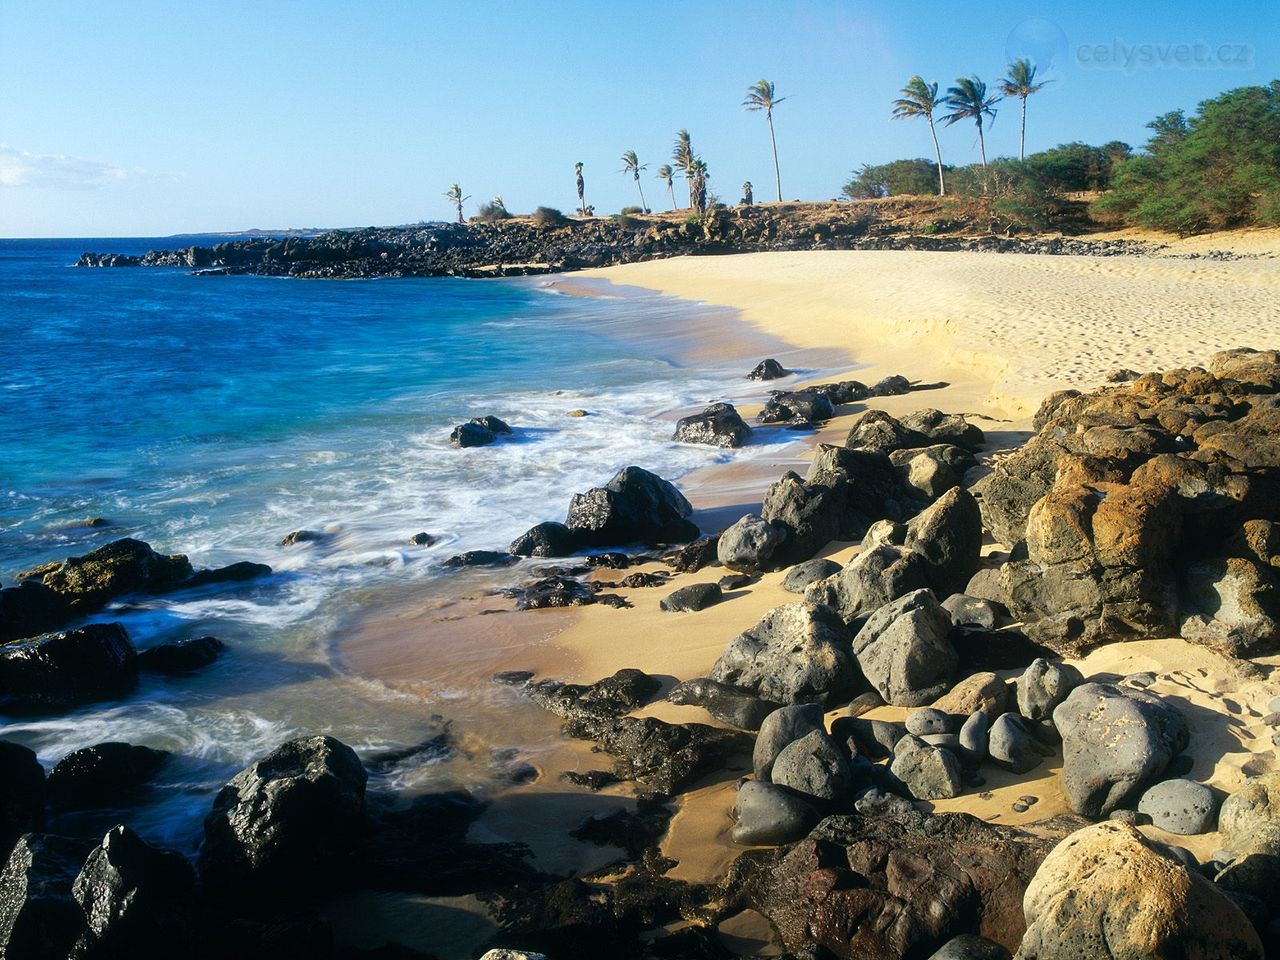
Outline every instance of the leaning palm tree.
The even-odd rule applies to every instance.
[[[994,121],[996,114],[994,107],[1002,98],[997,95],[988,96],[985,82],[975,75],[965,78],[958,78],[953,86],[948,89],[944,105],[951,110],[941,118],[949,126],[966,119],[973,119],[977,127],[982,167],[986,167],[984,132],[984,116]]]
[[[782,201],[777,151],[772,116],[772,111],[775,106],[783,101],[786,97],[776,97],[774,84],[770,81],[760,80],[748,88],[747,95],[742,105],[749,111],[765,111],[771,139],[778,202]]]
[[[458,184],[454,183],[443,195],[456,207],[457,223],[462,224],[464,221],[462,210],[464,202],[471,198],[468,196],[464,196],[462,190]]]
[[[699,213],[705,212],[707,205],[707,181],[710,176],[707,164],[701,158],[695,158],[690,162],[691,188],[691,206]]]
[[[641,203],[641,209],[645,214],[650,212],[645,199],[640,181],[640,171],[646,169],[648,165],[639,163],[635,150],[626,150],[621,158],[624,166],[621,172],[632,175],[640,195]]]
[[[584,193],[585,189],[583,173],[583,163],[578,161],[575,166],[577,195],[579,199],[579,211],[583,218],[587,216]]]
[[[690,206],[693,207],[693,173],[691,168],[695,158],[691,145],[691,138],[688,131],[683,129],[678,131],[673,149],[672,162],[675,169],[682,172],[689,188]]]
[[[927,83],[917,74],[900,91],[902,96],[894,101],[892,119],[904,119],[924,117],[928,123],[935,150],[940,196],[945,196],[945,184],[943,167],[933,114],[939,103],[937,96],[938,83],[934,82]]]
[[[1020,160],[1025,160],[1025,138],[1026,104],[1028,96],[1041,90],[1049,81],[1036,82],[1037,69],[1028,58],[1017,58],[1009,66],[1007,75],[999,82],[1000,91],[1007,97],[1020,99],[1021,109],[1020,150]]]
[[[673,213],[677,208],[673,187],[674,175],[674,171],[671,165],[667,164],[663,164],[656,170],[656,178],[665,182],[668,189],[672,205]]]

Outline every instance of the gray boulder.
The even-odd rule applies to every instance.
[[[789,471],[768,487],[761,509],[762,519],[786,532],[786,538],[775,548],[772,558],[774,566],[781,567],[807,560],[833,539],[837,539],[841,531],[845,502],[844,491],[836,487],[819,484],[807,484],[795,473]]]
[[[974,934],[963,934],[950,940],[931,956],[927,960],[1011,960],[1011,955],[1008,949],[996,942]]]
[[[1062,786],[1072,811],[1088,817],[1104,817],[1158,777],[1176,755],[1187,747],[1189,739],[1186,721],[1176,709],[1158,697],[1144,691],[1097,683],[1080,684],[1053,712],[1053,723],[1063,739]]]
[[[922,435],[935,444],[948,444],[960,447],[972,452],[981,449],[985,443],[985,437],[982,430],[975,425],[969,423],[962,414],[947,414],[933,408],[925,408],[905,415],[899,419],[902,425],[906,428]]]
[[[989,747],[990,722],[986,714],[976,710],[961,726],[958,736],[958,752],[962,759],[976,765],[988,757]]]
[[[906,717],[906,729],[908,733],[920,736],[932,734],[945,734],[955,732],[955,724],[951,716],[943,711],[928,707],[924,707],[913,711]]]
[[[981,514],[976,500],[968,491],[954,487],[908,523],[904,546],[921,554],[927,564],[925,572],[928,583],[938,596],[946,597],[963,591],[978,569],[983,539]]]
[[[888,703],[898,706],[922,706],[930,703],[946,692],[958,662],[958,657],[948,638],[950,621],[930,590],[916,590],[880,608],[872,615],[854,638],[853,651],[862,673]]]
[[[825,604],[835,610],[847,622],[852,622],[911,592],[929,586],[928,564],[919,552],[888,544],[883,544],[862,551],[837,573],[825,579],[813,583],[805,590],[805,598],[808,602]]]
[[[972,454],[956,446],[943,444],[914,449],[900,449],[889,454],[890,459],[905,484],[932,501],[948,490],[963,484],[966,473],[976,467],[976,461]]]
[[[1239,788],[1224,800],[1219,811],[1218,828],[1222,835],[1224,848],[1235,855],[1256,854],[1280,857],[1280,772],[1272,772],[1248,778]]]
[[[682,418],[678,421],[673,438],[676,442],[702,444],[730,448],[740,447],[750,439],[751,429],[731,403],[720,402],[709,405],[699,414]]]
[[[893,416],[880,409],[869,409],[853,418],[845,443],[846,448],[877,451],[889,454],[898,450],[923,447],[929,445],[929,439],[923,434],[909,428]]]
[[[977,626],[988,630],[995,629],[1002,616],[998,605],[990,600],[969,596],[963,593],[954,593],[941,603],[955,625]]]
[[[775,702],[761,699],[745,691],[705,678],[696,678],[679,683],[667,694],[667,700],[674,704],[700,706],[717,719],[741,729],[753,731],[758,730],[766,717],[782,706]]]
[[[748,514],[737,521],[721,534],[718,541],[716,551],[719,562],[729,569],[747,573],[756,573],[770,568],[770,561],[775,551],[786,537],[786,532],[757,515]]]
[[[710,679],[754,692],[763,698],[789,704],[813,700],[823,702],[831,698],[852,692],[857,680],[857,669],[850,651],[849,634],[842,620],[827,607],[796,601],[771,610],[754,626],[731,640],[711,670]]]
[[[896,745],[890,770],[907,788],[916,799],[923,800],[947,799],[959,796],[962,790],[962,775],[960,763],[955,755],[948,749],[931,745],[912,735],[906,735]]]
[[[815,582],[832,576],[841,570],[840,563],[824,558],[816,558],[799,563],[791,568],[782,581],[782,587],[785,591],[798,594],[803,594],[808,586]]]
[[[744,845],[779,845],[792,842],[805,836],[818,820],[818,814],[811,804],[783,787],[760,781],[744,781],[739,787],[734,809],[735,825],[732,832],[733,842]]]
[[[998,717],[991,726],[988,735],[988,755],[991,761],[1018,774],[1026,773],[1037,767],[1053,751],[1041,743],[1031,722],[1018,714],[1010,712]]]
[[[1218,804],[1214,791],[1203,784],[1185,779],[1169,779],[1156,784],[1143,793],[1138,806],[1139,813],[1149,816],[1155,826],[1170,833],[1181,835],[1194,835],[1212,831],[1217,812]]]
[[[772,783],[794,790],[805,795],[828,801],[836,800],[848,794],[852,786],[852,775],[847,758],[824,730],[814,730],[784,747],[775,759],[770,776]]]
[[[798,704],[780,708],[767,716],[761,726],[754,745],[752,758],[754,774],[758,780],[766,781],[770,779],[773,766],[777,757],[786,746],[813,731],[825,730],[823,709],[817,704]]]
[[[1015,684],[1018,709],[1024,717],[1036,721],[1050,719],[1056,707],[1068,697],[1072,690],[1083,682],[1083,677],[1078,669],[1070,664],[1048,661],[1043,658],[1036,658],[1017,679]]]
[[[663,611],[674,612],[696,612],[720,602],[723,595],[722,589],[718,583],[696,583],[678,589],[660,602],[660,607]]]

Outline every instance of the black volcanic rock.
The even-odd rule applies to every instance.
[[[126,798],[130,792],[152,779],[170,756],[166,751],[120,742],[106,742],[74,751],[62,758],[51,771],[47,783],[47,793],[50,804],[66,808],[86,808],[116,804]]]
[[[139,653],[138,662],[141,669],[169,675],[177,675],[195,671],[213,663],[225,649],[225,645],[215,637],[205,636],[155,646]]]
[[[752,431],[731,403],[715,403],[708,406],[699,414],[681,418],[677,423],[673,439],[678,442],[712,445],[728,448],[741,447],[750,437]]]
[[[551,558],[568,556],[576,551],[578,547],[577,537],[564,524],[552,521],[537,524],[514,541],[508,549],[512,555]]]
[[[698,527],[686,518],[692,513],[692,506],[671,483],[642,468],[631,466],[620,471],[604,486],[573,496],[565,525],[584,545],[609,546],[640,542],[671,543],[692,540],[698,536]]]
[[[138,668],[136,651],[124,628],[118,623],[90,624],[76,630],[46,634],[30,639],[0,645],[0,711],[27,711],[58,708],[119,695],[127,691],[136,679]]]
[[[125,538],[107,544],[81,557],[75,557],[42,566],[21,575],[22,579],[37,579],[65,598],[74,614],[83,615],[99,610],[115,597],[134,592],[164,592],[182,584],[194,574],[189,560],[183,555],[161,555],[141,540]]]
[[[778,379],[789,374],[776,359],[769,358],[761,361],[747,376],[748,379],[764,381]]]

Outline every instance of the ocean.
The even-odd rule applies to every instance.
[[[572,493],[602,484],[620,467],[634,463],[673,479],[705,465],[759,455],[774,439],[733,452],[672,443],[672,417],[714,400],[760,396],[743,378],[746,351],[697,349],[686,333],[714,317],[712,309],[659,296],[567,296],[541,279],[474,281],[443,279],[332,281],[194,276],[177,269],[75,269],[70,266],[83,250],[133,253],[207,239],[0,240],[0,337],[7,360],[0,369],[0,582],[11,585],[17,572],[131,535],[167,553],[186,553],[198,568],[246,560],[271,564],[274,574],[252,583],[123,600],[92,619],[123,622],[138,647],[212,633],[229,646],[220,662],[180,680],[145,676],[132,697],[50,716],[0,719],[0,738],[26,743],[47,767],[71,750],[113,739],[173,751],[160,777],[122,811],[97,811],[60,825],[89,831],[124,820],[152,841],[194,852],[212,795],[237,770],[291,736],[329,732],[367,754],[417,743],[438,730],[432,714],[449,714],[449,703],[349,674],[333,654],[353,613],[376,610],[382,596],[446,596],[457,573],[441,562],[464,549],[500,549],[536,521],[562,519]],[[516,434],[490,447],[458,450],[447,442],[451,426],[486,413],[510,422]],[[389,775],[397,782],[430,787],[437,756],[428,750]],[[314,543],[282,546],[282,536],[300,528],[324,534]],[[438,538],[429,548],[409,544],[418,531]]]

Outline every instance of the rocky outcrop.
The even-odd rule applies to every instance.
[[[604,486],[573,496],[565,525],[579,542],[592,546],[612,546],[633,543],[677,543],[695,539],[700,531],[688,518],[692,511],[691,505],[671,483],[641,468],[632,466],[620,471]]]
[[[754,692],[763,698],[787,704],[811,701],[823,702],[854,692],[858,678],[850,646],[849,633],[843,621],[827,607],[796,601],[771,610],[754,626],[730,641],[710,672],[711,679]]]
[[[72,888],[92,845],[79,840],[29,833],[18,840],[0,873],[0,957],[36,960],[62,960],[72,956],[85,931],[85,917],[72,894]]]
[[[950,620],[929,590],[917,590],[879,608],[866,622],[853,640],[853,652],[861,672],[886,702],[898,706],[921,706],[931,703],[950,689],[958,658],[948,639]]]
[[[820,423],[831,419],[835,414],[834,404],[826,395],[813,390],[774,392],[766,402],[758,419],[761,424],[785,423],[797,425]]]
[[[1090,826],[1071,834],[1046,856],[1027,887],[1024,902],[1027,929],[1017,955],[1022,960],[1074,960],[1078,958],[1197,957],[1206,960],[1261,960],[1264,954],[1258,936],[1243,912],[1212,884],[1154,846],[1134,828],[1113,821]]]
[[[747,379],[765,381],[782,378],[790,373],[775,359],[769,358],[762,361],[747,375]]]
[[[77,630],[47,634],[34,638],[0,645],[0,711],[28,711],[58,709],[79,703],[119,696],[128,691],[136,679],[138,671],[137,653],[124,628],[117,623],[89,624]]]
[[[677,423],[673,441],[700,444],[731,448],[741,447],[750,439],[751,429],[731,403],[722,402],[709,405],[699,414],[681,418]]]
[[[128,800],[130,793],[153,778],[170,756],[166,751],[120,742],[107,742],[73,751],[58,761],[50,772],[47,783],[47,796],[51,805],[67,808],[83,808],[120,804]]]
[[[808,559],[826,544],[840,535],[845,498],[837,487],[805,483],[797,474],[789,471],[771,485],[766,492],[761,511],[762,519],[785,533],[785,537],[770,553],[770,563],[776,567],[789,566]]]
[[[752,731],[759,730],[766,717],[778,709],[782,704],[760,698],[738,688],[706,678],[696,678],[678,683],[667,695],[667,700],[673,704],[700,706],[717,719],[744,730]]]
[[[537,524],[513,541],[507,551],[515,556],[550,558],[564,557],[574,553],[579,547],[578,539],[566,525],[552,521]]]
[[[75,557],[33,569],[21,575],[22,579],[36,579],[62,596],[75,615],[84,615],[100,609],[116,596],[138,592],[161,592],[172,589],[191,577],[194,571],[185,555],[163,556],[141,541],[126,538],[105,545],[81,557]]]
[[[314,891],[329,889],[341,873],[364,823],[366,772],[352,748],[329,736],[317,736],[289,741],[240,772],[218,793],[204,825],[205,841],[200,856],[200,872],[207,887],[220,897],[245,903],[265,894],[273,902],[304,898]]]
[[[7,857],[14,844],[22,834],[42,830],[44,823],[45,785],[45,773],[34,752],[21,744],[0,739],[0,863]]]
[[[141,669],[158,673],[175,676],[193,672],[210,665],[225,651],[225,645],[215,637],[206,636],[162,644],[147,649],[138,653],[138,664]]]

